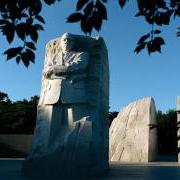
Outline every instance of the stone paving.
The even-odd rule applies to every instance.
[[[173,162],[155,162],[157,163],[137,164],[110,163],[110,170],[108,174],[101,177],[93,178],[90,179],[93,180],[122,180],[162,180],[160,179],[167,180],[179,180],[180,178],[180,164]],[[41,178],[26,178],[21,176],[21,168],[22,160],[13,160],[8,159],[4,160],[0,160],[0,180],[45,180],[45,178],[39,179]]]

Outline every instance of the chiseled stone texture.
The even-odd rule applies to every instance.
[[[156,124],[157,126],[155,104],[153,98],[148,97],[139,100],[130,104],[121,110],[118,115],[113,121],[111,125],[109,134],[110,138],[109,151],[109,155],[110,161],[116,161],[132,163],[143,162],[155,161],[157,153],[157,131]]]
[[[109,168],[108,158],[109,152],[109,133],[108,122],[109,100],[109,70],[107,49],[105,44],[103,38],[99,37],[92,38],[92,37],[76,35],[72,35],[75,42],[75,48],[72,50],[79,52],[87,52],[89,56],[89,63],[86,71],[87,75],[85,78],[85,82],[87,90],[86,93],[86,97],[87,103],[83,103],[73,104],[79,108],[82,106],[80,111],[76,115],[84,114],[80,120],[72,121],[68,123],[61,120],[60,119],[58,111],[59,111],[58,105],[47,105],[44,100],[49,89],[48,85],[50,80],[46,79],[42,79],[42,87],[40,99],[37,110],[37,121],[35,133],[33,140],[33,144],[31,152],[28,158],[23,162],[22,173],[25,176],[47,177],[50,179],[53,177],[74,177],[78,178],[83,177],[89,177],[99,175]],[[52,40],[47,44],[46,48],[45,67],[61,50],[61,36],[59,38]],[[76,108],[72,107],[73,103],[66,105],[70,107],[67,113],[69,117]],[[80,88],[79,90],[80,94],[82,92]],[[84,107],[85,111],[81,111]],[[64,91],[64,93],[69,91]]]

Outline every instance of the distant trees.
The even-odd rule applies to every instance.
[[[29,103],[36,105],[37,105],[39,100],[39,96],[35,95],[36,96],[32,96],[30,99]]]
[[[118,113],[117,111],[112,111],[114,112],[109,112],[109,123],[108,121],[109,127],[110,127],[113,120],[117,117]]]
[[[1,97],[0,104],[0,134],[33,134],[35,126],[36,120],[37,109],[37,105],[39,97],[38,96],[34,96],[29,99],[31,100],[24,99],[19,101],[11,102],[9,98],[8,99],[8,94],[3,92],[0,92],[0,99]]]
[[[0,104],[11,104],[11,100],[9,99],[8,94],[5,93],[0,91]]]
[[[161,112],[163,111],[158,111],[157,113],[158,131],[158,148],[160,153],[165,153],[176,154],[177,152],[177,114],[175,110],[169,110],[165,113]]]
[[[37,106],[39,98],[40,97],[36,95],[31,97],[29,100],[25,99],[18,101],[12,102],[9,98],[7,93],[1,92],[0,93],[0,134],[33,134],[36,122]],[[165,113],[161,111],[157,111],[158,133],[158,148],[160,153],[168,153],[173,154],[177,153],[177,115],[175,110],[170,110]],[[108,122],[109,126],[110,126],[114,118],[116,118],[118,114],[119,113],[115,111],[113,112],[109,112],[109,117]]]
[[[20,100],[13,102],[13,104],[18,105],[33,105],[37,106],[39,100],[39,96],[35,95],[35,96],[30,97],[30,99],[28,100],[24,98],[23,100]]]

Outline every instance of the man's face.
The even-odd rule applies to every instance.
[[[61,42],[62,51],[65,52],[71,50],[73,48],[74,44],[73,38],[69,37],[62,37]]]

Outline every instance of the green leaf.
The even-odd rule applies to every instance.
[[[26,52],[24,52],[21,54],[21,58],[25,66],[28,67],[29,65],[29,58],[28,60]]]
[[[26,46],[30,48],[31,49],[36,50],[35,44],[32,42],[26,42],[26,44],[25,42]]]
[[[29,32],[31,39],[35,42],[37,42],[38,38],[38,33],[36,29],[33,28],[29,30]]]
[[[146,39],[150,37],[150,33],[149,33],[145,35],[140,38],[137,44],[139,44],[143,43]]]
[[[21,24],[17,24],[16,28],[16,32],[19,38],[24,41],[26,34],[26,33],[28,29],[26,23],[19,23]]]
[[[160,34],[161,32],[161,30],[156,30],[155,29],[154,34]]]
[[[176,35],[178,37],[180,37],[180,32],[177,32]]]
[[[25,49],[27,50],[22,53],[21,54],[21,58],[25,66],[28,67],[30,63],[30,62],[34,63],[35,57],[35,56],[34,52],[30,49]]]
[[[140,51],[144,49],[147,43],[142,43],[136,47],[134,51],[138,54]]]
[[[107,12],[106,8],[103,3],[102,3],[99,1],[96,2],[98,3],[94,6],[98,9],[99,14],[102,18],[103,19],[107,20]]]
[[[92,15],[92,24],[94,28],[98,31],[100,31],[102,24],[102,20],[103,20],[100,14],[99,15],[99,11],[94,11]]]
[[[24,47],[18,47],[14,48],[11,48],[7,50],[2,54],[7,55],[7,60],[8,60],[15,57],[16,56],[21,53],[21,52],[23,48]]]
[[[32,0],[30,3],[29,8],[29,12],[31,16],[37,15],[41,12],[42,8],[42,4],[40,0],[35,0],[37,1]],[[27,0],[29,1],[31,0]]]
[[[88,3],[89,0],[78,0],[76,7],[77,12],[78,11],[82,9],[85,5],[87,3]]]
[[[45,3],[49,5],[50,5],[54,4],[56,0],[44,0]]]
[[[33,60],[35,60],[35,56],[34,52],[30,49],[26,49],[26,55],[29,61],[31,61],[32,63],[36,62]]]
[[[12,23],[6,23],[8,24],[3,24],[5,25],[1,26],[1,30],[3,34],[4,35],[5,35],[8,42],[11,43],[13,41],[15,33],[15,25]]]
[[[84,17],[81,21],[81,28],[82,30],[86,35],[87,33],[91,34],[93,27],[92,23],[92,19]]]
[[[32,26],[34,27],[33,28],[39,31],[40,30],[44,30],[43,26],[39,25],[41,24],[36,24]]]
[[[125,5],[127,1],[128,0],[118,0],[120,6],[122,9]]]
[[[83,12],[84,11],[85,16],[87,16],[87,17],[92,13],[94,6],[94,4],[92,0],[89,4],[88,2],[88,5],[84,8]]]
[[[161,37],[155,37],[154,42],[161,45],[164,45],[165,43],[164,39]]]
[[[9,21],[2,19],[0,19],[0,25],[1,25],[5,24],[10,23]]]
[[[83,15],[80,13],[74,13],[72,14],[67,18],[67,22],[71,23],[75,23],[80,21],[82,19]]]
[[[19,64],[21,58],[22,57],[18,56],[16,58],[16,63]]]
[[[39,15],[35,16],[36,19],[42,23],[45,24],[45,21],[43,17]]]

